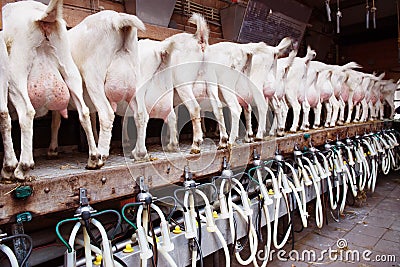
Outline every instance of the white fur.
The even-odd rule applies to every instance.
[[[10,78],[9,95],[11,102],[17,109],[18,117],[21,130],[21,154],[19,164],[14,172],[14,176],[19,179],[23,179],[27,171],[34,166],[32,151],[33,119],[36,113],[31,103],[28,95],[27,82],[31,67],[34,59],[38,60],[37,48],[44,49],[47,57],[58,67],[59,73],[64,80],[70,91],[71,97],[78,110],[81,123],[86,133],[89,144],[89,155],[88,166],[91,168],[98,168],[103,165],[102,161],[98,158],[97,151],[91,129],[89,115],[89,111],[83,100],[82,81],[77,68],[73,61],[70,53],[65,22],[62,18],[62,1],[58,0],[52,0],[48,6],[34,1],[24,1],[8,4],[3,7],[3,26],[4,32],[3,36],[9,50],[10,70]],[[48,111],[42,108],[37,116],[44,115]],[[47,32],[45,37],[45,27],[49,27]]]

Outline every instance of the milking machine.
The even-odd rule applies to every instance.
[[[292,239],[294,233],[292,224],[293,210],[297,208],[299,211],[303,226],[307,228],[307,219],[308,215],[306,211],[306,198],[304,188],[304,182],[300,182],[299,178],[295,169],[290,163],[285,160],[277,149],[274,159],[264,162],[259,160],[258,154],[254,153],[253,158],[253,168],[248,171],[250,176],[253,169],[257,179],[264,204],[264,211],[267,222],[268,239],[266,246],[269,248],[272,239],[275,247],[279,249],[283,247],[288,240],[291,233],[292,233]],[[279,219],[282,207],[280,206],[285,206],[286,211],[288,218],[288,224],[284,232],[284,236],[280,244],[278,241],[278,227]],[[271,222],[268,210],[268,205],[274,204],[275,202],[274,209],[273,237],[271,239]],[[289,202],[289,196],[292,201],[292,206]],[[281,201],[282,197],[284,201],[283,205],[281,205]],[[273,196],[274,202],[269,196]],[[266,190],[269,186],[270,190]],[[294,206],[296,202],[297,207]],[[265,265],[266,261],[262,264]]]
[[[392,170],[396,170],[395,171],[400,169],[400,161],[399,144],[397,140],[396,135],[399,137],[399,133],[397,131],[393,130],[385,130],[381,132],[381,138],[385,140],[389,146],[389,149],[387,149],[390,161],[390,165]]]
[[[23,234],[17,234],[9,236],[7,236],[7,233],[0,233],[0,251],[2,251],[7,257],[9,261],[11,267],[20,267],[18,266],[24,267],[27,262],[27,261],[31,254],[33,246],[33,242],[31,237],[29,235]],[[14,240],[18,238],[22,238],[26,239],[29,243],[29,248],[25,256],[20,265],[12,249],[6,245],[4,244],[6,243]]]
[[[259,203],[258,207],[259,207],[258,219],[261,220],[261,208],[263,211],[266,223],[267,239],[265,245],[264,244],[265,252],[263,262],[261,266],[264,267],[266,266],[268,262],[272,239],[272,235],[271,220],[268,206],[272,205],[274,202],[271,198],[269,192],[267,188],[267,183],[270,183],[263,174],[264,163],[260,160],[260,156],[255,149],[253,152],[253,166],[255,166],[248,171],[248,176],[257,183],[259,192],[260,192],[259,197]],[[261,233],[258,234],[261,236]],[[254,171],[254,173],[251,172]]]
[[[332,205],[331,201],[331,206],[332,210],[336,210],[333,208],[337,205],[338,210],[339,214],[342,214],[344,210],[347,196],[348,188],[348,173],[346,172],[347,168],[344,167],[345,163],[341,154],[341,142],[337,142],[336,144],[326,144],[325,147],[326,151],[330,151],[331,155],[329,159],[330,167],[332,171],[334,186],[336,189],[336,195],[335,200],[336,204]],[[332,216],[335,220],[339,220],[339,215],[336,217]],[[328,186],[333,184],[331,182]],[[336,146],[339,145],[339,148]],[[333,213],[330,214],[333,215]]]
[[[175,190],[173,196],[158,198],[151,195],[143,177],[138,178],[140,191],[136,198],[136,202],[126,204],[122,209],[122,217],[136,232],[130,239],[112,247],[111,243],[121,222],[120,214],[112,209],[98,212],[89,205],[86,189],[81,188],[79,192],[79,206],[73,218],[61,220],[56,227],[56,232],[60,240],[67,248],[64,259],[64,267],[77,267],[76,255],[78,246],[84,254],[86,267],[96,265],[107,267],[127,266],[126,257],[123,261],[113,254],[122,248],[121,244],[137,242],[139,249],[136,255],[140,261],[140,266],[147,267],[150,261],[153,266],[157,266],[161,258],[170,266],[178,267],[176,259],[172,257],[174,249],[182,249],[182,244],[174,243],[175,238],[170,237],[171,221],[178,225],[183,222],[183,233],[181,238],[187,238],[191,257],[191,266],[196,266],[198,262],[203,266],[202,229],[214,234],[225,255],[225,266],[229,267],[234,256],[240,265],[252,264],[258,266],[257,252],[259,243],[265,242],[264,246],[265,256],[260,266],[265,267],[268,262],[272,244],[279,250],[292,238],[292,249],[294,245],[294,211],[299,212],[302,227],[308,227],[307,199],[311,191],[315,192],[315,218],[317,227],[321,228],[328,219],[327,213],[329,209],[333,218],[339,221],[339,214],[343,214],[346,205],[361,192],[367,190],[374,193],[379,172],[385,175],[391,170],[398,170],[400,165],[399,146],[399,133],[393,130],[381,130],[351,137],[327,141],[322,147],[314,147],[310,138],[308,146],[301,150],[297,144],[294,145],[293,157],[284,157],[277,148],[272,159],[263,161],[254,149],[253,156],[253,167],[246,172],[235,172],[224,157],[221,175],[213,177],[212,182],[201,184],[195,181],[188,167],[185,167],[183,187]],[[3,234],[0,238],[0,249],[8,258],[12,267],[24,266],[32,250],[32,240],[26,235],[7,236]],[[3,243],[16,238],[24,238],[30,242],[29,252],[20,265],[12,250]],[[107,213],[117,217],[116,227],[107,231],[103,225],[98,221],[98,217]],[[173,199],[174,207],[167,217],[158,204],[168,199]],[[71,222],[75,223],[67,241],[61,235],[61,226]],[[229,240],[225,239],[216,223],[217,217],[226,223]],[[239,241],[238,223],[245,229],[244,238]],[[263,216],[265,220],[265,241],[261,235],[261,220]],[[249,254],[243,259],[242,250],[249,247]],[[182,211],[182,219],[175,211],[179,205]],[[212,211],[219,204],[219,214]],[[283,223],[282,231],[279,225]],[[229,248],[228,243],[234,244]]]
[[[362,137],[362,144],[365,148],[366,156],[370,171],[370,174],[367,181],[367,188],[372,192],[374,192],[378,173],[378,163],[379,155],[375,145],[372,138],[372,133],[368,133],[370,134],[365,133]]]
[[[192,175],[188,166],[185,166],[184,173],[184,179],[183,188],[176,189],[174,192],[174,196],[177,201],[183,210],[183,214],[185,230],[185,236],[189,241],[189,246],[192,252],[191,265],[195,267],[196,265],[198,255],[199,255],[200,265],[203,266],[203,255],[201,247],[202,239],[202,222],[205,222],[207,231],[215,233],[221,243],[224,250],[226,263],[229,267],[230,259],[227,244],[220,231],[215,224],[211,204],[209,199],[203,191],[210,187],[212,194],[212,199],[215,199],[217,194],[217,189],[214,184],[210,183],[200,184],[194,181]],[[199,207],[200,203],[205,206],[204,209],[204,217],[200,212]],[[183,193],[183,196],[178,195]]]
[[[254,266],[257,266],[256,258],[256,254],[258,246],[258,238],[252,220],[253,211],[250,207],[250,201],[246,190],[240,181],[238,177],[246,176],[246,174],[240,172],[235,175],[224,157],[222,175],[213,177],[213,183],[215,184],[217,180],[220,180],[219,191],[218,197],[220,206],[220,216],[223,220],[228,218],[233,247],[233,252],[238,262],[243,265],[247,265],[253,262]],[[241,244],[237,239],[236,226],[234,215],[234,210],[246,224],[246,229],[245,243],[249,243],[250,249],[250,256],[245,260],[242,259],[240,252],[245,246],[245,244]],[[237,205],[233,200],[232,193],[235,193],[240,196],[242,206]],[[229,254],[225,257],[229,258]]]
[[[327,213],[328,208],[332,217],[335,221],[339,221],[339,212],[338,205],[340,194],[340,184],[338,175],[335,169],[332,157],[333,153],[332,147],[328,142],[323,146],[323,150],[316,150],[316,154],[318,159],[322,160],[322,165],[325,172],[325,177],[327,188],[326,188],[328,199],[324,200],[322,204],[325,210],[324,214],[325,214],[326,223],[328,223]],[[322,190],[323,196],[325,195],[325,190]],[[334,212],[338,213],[335,217]]]
[[[305,169],[299,172],[306,181],[309,180],[306,184],[311,185],[312,183],[316,196],[316,205],[315,214],[316,224],[320,229],[323,225],[323,207],[321,197],[321,193],[323,193],[323,185],[324,179],[328,177],[326,171],[318,160],[317,155],[317,149],[313,146],[310,140],[310,147],[307,151],[303,152],[299,160],[303,162],[301,166]]]
[[[106,231],[103,225],[96,218],[102,215],[109,214],[117,216],[117,223],[111,235],[111,241],[121,224],[121,216],[116,210],[106,210],[98,212],[89,205],[89,200],[87,196],[87,190],[84,188],[79,188],[79,208],[77,209],[73,218],[65,219],[59,222],[56,226],[56,235],[67,248],[64,259],[64,266],[69,267],[76,267],[76,256],[75,243],[82,245],[84,246],[85,262],[86,266],[92,266],[92,252],[97,254],[96,256],[96,260],[101,266],[108,267],[117,267],[124,266],[123,262],[122,262],[113,256],[112,247]],[[60,231],[61,226],[69,222],[75,222],[75,224],[70,235],[68,243],[63,237]],[[101,238],[101,243],[99,243],[98,238],[95,237],[90,225],[95,226],[99,231]],[[78,232],[82,225],[83,232],[83,241],[77,237]]]
[[[165,197],[157,199],[150,194],[147,186],[144,182],[144,177],[140,177],[139,182],[140,192],[137,196],[137,202],[125,204],[122,210],[122,215],[125,221],[130,225],[131,225],[136,232],[136,237],[139,243],[140,251],[141,266],[146,267],[149,259],[151,259],[153,267],[158,265],[158,251],[171,266],[177,266],[173,258],[168,254],[174,249],[174,245],[171,241],[169,223],[161,209],[155,204],[156,201],[160,202],[169,198],[175,200],[171,197]],[[154,223],[151,217],[151,212],[152,210],[156,212],[160,220],[161,239],[162,243],[158,246],[159,238],[156,234],[155,231]],[[132,222],[125,215],[128,209],[137,207],[136,218],[136,225]],[[176,203],[174,208],[168,218],[171,217],[176,207]]]
[[[340,168],[341,168],[344,175],[343,178],[344,178],[343,182],[347,183],[347,188],[350,188],[352,194],[355,198],[357,195],[357,191],[355,178],[355,173],[350,172],[350,169],[355,163],[351,154],[348,149],[350,149],[349,145],[348,145],[337,138],[335,145],[333,147],[336,153],[334,154],[336,155],[338,160],[337,162]],[[345,193],[347,194],[347,190]],[[347,154],[347,159],[346,157]]]
[[[358,190],[363,191],[366,185],[368,178],[369,180],[370,170],[369,165],[366,156],[366,154],[362,145],[361,138],[360,136],[356,135],[353,139],[353,144],[354,144],[353,148],[355,159],[356,164],[357,162],[358,170],[360,174],[358,178]]]

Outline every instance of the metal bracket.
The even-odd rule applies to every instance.
[[[254,147],[253,152],[253,165],[256,166],[260,166],[261,164],[260,155]]]
[[[139,178],[139,182],[140,192],[137,196],[137,199],[138,201],[143,203],[150,204],[155,200],[158,198],[152,196],[149,192],[149,188],[147,184],[146,185],[144,176],[140,176]]]
[[[144,176],[140,176],[139,179],[139,187],[141,192],[147,192],[149,191],[149,187],[148,186],[145,182],[145,180]]]
[[[185,188],[193,188],[198,187],[196,186],[200,184],[198,183],[197,183],[193,180],[193,176],[190,170],[188,165],[187,164],[184,168],[184,180],[185,178],[184,184]]]
[[[233,171],[230,168],[230,164],[227,162],[226,157],[223,157],[223,169],[221,173],[221,178],[227,179],[231,179],[233,175]]]
[[[80,207],[76,210],[75,215],[75,217],[80,217],[84,211],[88,211],[91,213],[97,212],[89,205],[89,200],[87,196],[87,189],[85,188],[80,188],[79,191],[79,203]]]

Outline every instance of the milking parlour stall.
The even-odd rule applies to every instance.
[[[400,2],[395,0],[23,0],[2,0],[0,28],[0,129],[1,133],[0,224],[0,267],[63,267],[230,266],[399,266],[400,262],[400,175]]]

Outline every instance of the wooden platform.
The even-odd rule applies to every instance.
[[[190,143],[181,143],[180,152],[172,153],[163,153],[160,146],[149,147],[149,152],[155,160],[147,162],[134,162],[128,157],[124,157],[122,150],[111,154],[110,158],[102,169],[92,171],[84,169],[88,155],[81,153],[69,153],[61,154],[59,159],[53,160],[47,160],[43,157],[35,157],[36,167],[31,173],[30,181],[24,184],[33,187],[33,195],[25,199],[15,199],[12,192],[19,184],[0,184],[0,224],[8,223],[15,221],[15,215],[22,212],[29,211],[35,216],[76,208],[78,204],[77,192],[80,187],[87,187],[91,203],[96,203],[118,198],[133,196],[137,177],[144,176],[150,187],[160,187],[164,185],[182,181],[183,170],[185,166],[189,166],[195,178],[217,173],[221,170],[223,158],[231,156],[231,168],[244,168],[251,163],[254,148],[260,154],[263,160],[272,157],[277,146],[284,153],[292,153],[294,144],[298,143],[301,147],[308,145],[309,139],[305,139],[305,134],[309,134],[312,141],[315,146],[324,144],[326,139],[343,138],[366,132],[379,130],[391,122],[374,122],[348,125],[329,129],[322,129],[290,134],[280,138],[273,138],[260,142],[239,144],[232,149],[231,153],[227,150],[216,150],[215,140],[206,139],[202,147],[202,153],[198,155],[189,154]]]

